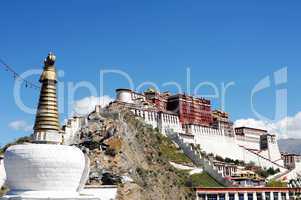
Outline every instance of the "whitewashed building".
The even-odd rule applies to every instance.
[[[197,188],[196,190],[197,200],[288,200],[293,198],[290,194],[290,190],[287,188],[280,188],[274,187],[276,188],[256,187],[238,187],[236,188]]]
[[[75,117],[68,119],[66,123],[63,127],[62,129],[63,131],[63,144],[68,145],[76,144],[80,139],[80,132],[81,128],[85,126],[87,123],[87,119],[84,117]]]

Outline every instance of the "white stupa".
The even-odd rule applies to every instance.
[[[12,146],[6,150],[4,158],[4,165],[7,177],[6,183],[10,190],[8,194],[1,199],[93,199],[99,199],[92,196],[83,196],[79,194],[89,173],[89,163],[87,159],[80,149],[70,146],[61,145],[62,141],[58,117],[58,112],[56,90],[56,82],[55,57],[53,54],[49,54],[44,63],[45,65],[43,73],[41,76],[40,81],[42,84],[33,137],[34,137],[34,143],[21,145],[16,145]]]

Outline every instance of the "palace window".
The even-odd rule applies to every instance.
[[[274,192],[273,194],[274,198],[274,200],[278,200],[278,192]]]
[[[286,200],[286,193],[281,193],[281,200]]]
[[[247,195],[248,199],[247,197],[248,200],[253,200],[253,193],[248,193]]]
[[[229,200],[235,200],[235,196],[234,193],[229,193]]]
[[[260,192],[258,193],[256,193],[257,200],[263,200],[262,197],[262,193]]]
[[[207,200],[217,200],[217,194],[207,194]],[[233,198],[233,200],[234,200],[234,199]]]
[[[244,200],[244,193],[239,193],[238,196],[239,196],[239,200]]]
[[[225,194],[219,194],[218,197],[219,195],[219,200],[225,200]]]
[[[270,200],[270,192],[265,192],[265,200]]]

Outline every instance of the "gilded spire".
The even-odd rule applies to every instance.
[[[56,86],[57,81],[55,65],[54,66],[56,57],[53,53],[49,53],[47,57],[44,61],[44,67],[42,75],[41,73],[40,81],[42,85],[41,88],[39,101],[34,128],[34,137],[35,141],[58,143],[60,143],[60,139],[59,129],[60,131],[59,117],[57,101]]]

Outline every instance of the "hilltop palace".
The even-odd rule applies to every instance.
[[[128,107],[136,116],[143,118],[145,122],[160,130],[164,135],[171,131],[179,134],[183,140],[187,143],[198,145],[199,144],[202,150],[208,153],[212,153],[221,157],[241,160],[247,163],[253,162],[258,166],[265,168],[271,167],[275,169],[285,170],[284,165],[277,143],[275,134],[269,133],[265,130],[256,129],[247,127],[241,127],[233,128],[233,121],[230,121],[228,113],[217,110],[212,110],[210,101],[203,98],[198,98],[181,94],[172,95],[171,93],[160,93],[152,89],[148,89],[144,94],[137,93],[128,89],[116,89],[117,96],[115,102],[110,103]]]

